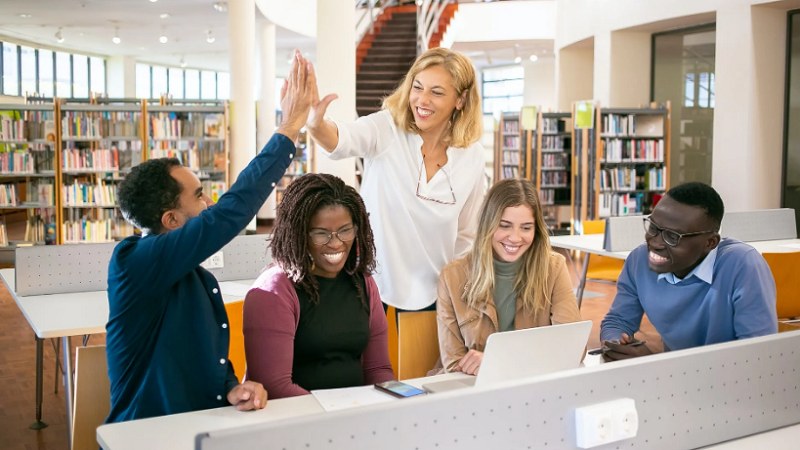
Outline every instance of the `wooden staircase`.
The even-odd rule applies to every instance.
[[[356,109],[359,117],[378,111],[384,98],[392,93],[413,64],[417,56],[417,24],[416,5],[387,7],[374,24],[375,34],[365,34],[357,49]],[[440,45],[441,39],[457,9],[458,4],[452,4],[447,6],[439,21],[439,31],[431,37],[429,49]]]

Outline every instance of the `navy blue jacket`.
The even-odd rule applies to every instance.
[[[227,393],[239,383],[228,360],[229,336],[228,320],[218,283],[212,274],[198,265],[221,249],[246,227],[263,204],[292,161],[295,147],[289,138],[276,133],[263,149],[240,174],[237,181],[218,203],[190,220],[181,228],[161,234],[127,238],[117,245],[110,260],[108,271],[109,318],[106,338],[108,369],[111,388],[111,411],[105,423],[110,423],[227,406]]]

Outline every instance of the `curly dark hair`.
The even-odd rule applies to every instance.
[[[338,177],[327,174],[307,174],[295,179],[286,189],[278,207],[270,247],[273,259],[283,270],[296,287],[302,287],[307,293],[314,304],[319,304],[319,286],[315,277],[310,276],[312,264],[308,251],[309,239],[309,229],[312,217],[318,211],[329,206],[342,206],[348,210],[357,229],[356,238],[345,263],[344,270],[351,274],[363,306],[369,311],[369,302],[357,277],[358,274],[369,275],[375,271],[375,251],[373,234],[369,222],[368,213],[361,197],[353,187],[347,185]],[[356,268],[357,251],[361,255]]]
[[[177,158],[160,158],[146,161],[134,167],[119,186],[118,197],[121,210],[125,219],[143,231],[153,234],[159,234],[162,229],[161,219],[164,212],[179,207],[179,197],[182,191],[182,186],[170,173],[173,168],[182,166]]]
[[[706,184],[699,182],[689,182],[677,186],[670,189],[667,193],[669,197],[677,202],[685,205],[697,207],[704,210],[708,218],[718,231],[724,215],[724,203],[720,196],[714,188]]]

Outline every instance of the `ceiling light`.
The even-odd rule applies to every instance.
[[[33,16],[30,14],[23,13],[18,15],[20,16],[18,17],[25,18],[30,18]]]
[[[215,2],[213,6],[216,11],[221,12],[227,12],[228,8],[228,6],[227,2]]]
[[[529,58],[531,62],[534,62],[538,60],[538,59],[537,55],[533,54]]]
[[[486,53],[487,64],[490,65],[492,65],[492,60],[490,55],[488,51]]]
[[[162,15],[161,13],[159,17],[162,19],[167,19],[171,17],[170,14],[166,13],[163,13]]]
[[[112,42],[115,44],[120,44],[121,42],[121,40],[118,35],[118,27],[115,27],[115,33],[113,39],[112,37]]]
[[[65,40],[62,35],[61,30],[61,28],[59,28],[55,35],[55,37],[58,43],[63,43]]]
[[[167,36],[163,35],[162,34],[159,38],[159,42],[163,44],[165,44],[169,41],[168,40]]]
[[[521,58],[522,57],[518,56],[516,46],[515,47],[513,52],[514,54],[514,62],[515,64],[519,64],[521,62]]]
[[[215,42],[215,38],[213,35],[211,30],[207,30],[206,33],[207,34],[206,41],[210,44]]]
[[[185,68],[187,65],[185,61],[183,55],[180,59],[180,67]]]
[[[158,1],[159,0],[150,0],[150,2],[154,3]]]

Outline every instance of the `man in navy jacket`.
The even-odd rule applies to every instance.
[[[264,148],[239,175],[237,181],[216,205],[203,191],[197,176],[174,159],[155,159],[135,167],[120,186],[119,200],[125,218],[144,231],[142,237],[128,237],[115,248],[108,268],[108,292],[110,315],[107,325],[107,356],[111,386],[111,408],[107,423],[194,411],[232,405],[241,410],[261,409],[266,406],[267,394],[261,384],[249,381],[239,384],[228,356],[230,332],[221,291],[214,277],[199,264],[221,249],[245,228],[266,200],[293,160],[296,139],[307,118],[316,84],[312,65],[296,51],[291,73],[281,93],[284,122]]]

